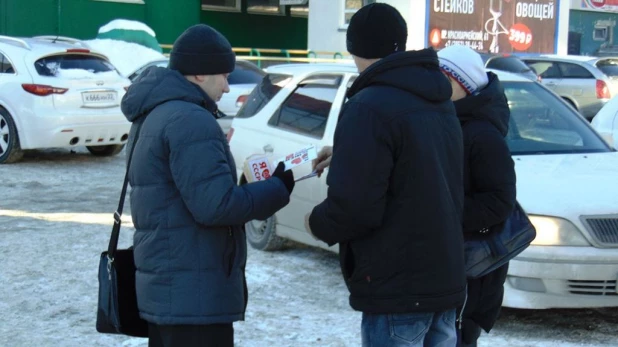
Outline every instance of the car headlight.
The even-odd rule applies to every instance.
[[[589,242],[584,237],[575,225],[567,220],[561,218],[541,216],[529,215],[530,220],[536,229],[537,236],[530,244],[540,246],[590,246]]]

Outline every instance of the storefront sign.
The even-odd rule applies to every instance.
[[[532,53],[554,53],[557,34],[558,12],[558,0],[428,0],[427,9],[428,13],[427,44],[437,49],[456,44],[466,45],[478,51],[497,53],[525,52]],[[607,1],[618,1],[618,0],[603,0]]]
[[[577,9],[598,11],[607,12],[618,12],[618,0],[572,0],[571,9]]]

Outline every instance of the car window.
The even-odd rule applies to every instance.
[[[228,77],[228,82],[230,85],[243,84],[257,84],[261,82],[266,73],[262,70],[253,64],[248,62],[237,61],[236,66],[234,70]]]
[[[606,76],[614,78],[618,78],[618,59],[601,59],[603,60],[599,60],[596,64],[596,67],[603,72]]]
[[[268,125],[285,130],[317,138],[322,138],[325,130],[331,107],[341,84],[342,76],[321,75],[311,77],[300,83],[296,89],[284,102],[270,119]]]
[[[563,78],[594,78],[594,76],[585,68],[577,64],[567,63],[560,63],[559,65]]]
[[[561,76],[560,68],[556,65],[558,64],[548,61],[526,61],[527,65],[532,68],[534,72],[542,78],[560,78]]]
[[[103,58],[94,55],[74,54],[64,54],[45,57],[37,60],[34,64],[37,73],[42,76],[52,77],[57,76],[60,70],[82,70],[94,73],[98,73],[115,71],[114,66]]]
[[[269,103],[272,98],[291,80],[292,76],[284,74],[267,74],[256,87],[252,91],[243,105],[238,111],[235,118],[250,118],[260,112],[265,105]]]
[[[0,73],[10,74],[14,74],[16,72],[15,71],[7,57],[4,54],[0,53]]]
[[[486,66],[488,68],[505,71],[517,73],[522,73],[526,72],[531,71],[530,67],[523,62],[519,59],[511,56],[512,57],[494,57],[493,59],[489,60]]]
[[[506,138],[512,154],[516,155],[531,154],[587,153],[596,152],[606,152],[610,150],[584,119],[566,105],[564,101],[545,89],[539,84],[527,82],[503,82],[503,84],[511,112],[509,131]]]
[[[135,71],[134,73],[127,77],[131,80],[132,81],[133,81],[148,68],[154,66],[163,67],[167,67],[168,65],[168,61],[156,61],[158,62],[153,62],[149,63]]]
[[[355,81],[358,77],[358,75],[351,76],[347,83],[346,88],[346,94],[344,98],[343,103],[347,102],[349,98],[348,98],[347,94],[350,88],[351,88]]]

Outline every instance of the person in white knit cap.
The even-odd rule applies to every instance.
[[[503,88],[496,74],[486,71],[480,55],[468,47],[457,45],[442,49],[438,53],[440,70],[449,78],[453,90],[452,98],[463,131],[464,151],[464,205],[463,224],[464,240],[482,237],[481,234],[490,234],[500,232],[514,208],[516,197],[514,165],[505,138],[508,131],[510,112]],[[503,286],[508,270],[507,264],[482,277],[468,280],[468,298],[464,307],[460,309],[459,346],[477,346],[477,341],[482,329],[489,333],[499,315],[504,291]]]
[[[453,45],[440,50],[438,53],[440,67],[450,80],[460,86],[464,93],[458,88],[453,88],[454,95],[460,96],[458,99],[466,95],[474,94],[484,88],[488,84],[489,80],[484,64],[480,55],[468,47],[461,45]]]

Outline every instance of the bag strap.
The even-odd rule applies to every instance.
[[[129,171],[132,159],[133,154],[138,140],[141,127],[144,122],[144,121],[138,123],[135,134],[135,138],[132,146],[129,152],[129,156],[127,162],[127,167],[123,184],[120,196],[118,207],[114,213],[114,223],[108,247],[107,255],[110,261],[113,262],[114,258],[117,248],[121,223],[121,218],[123,210],[129,179]]]

